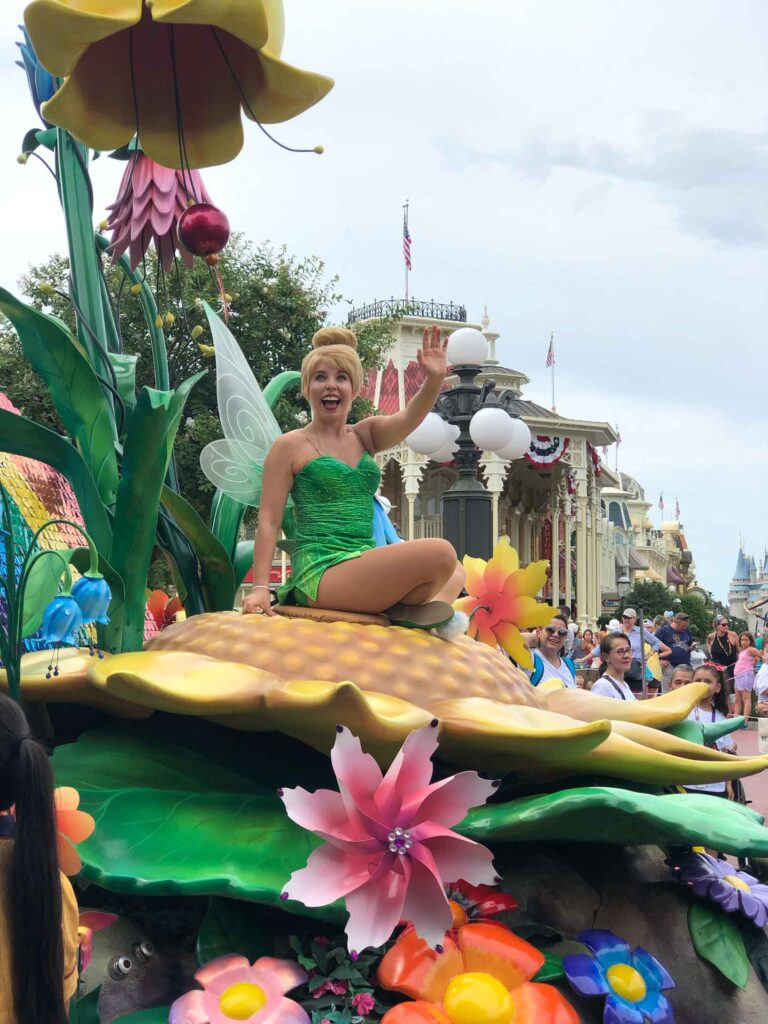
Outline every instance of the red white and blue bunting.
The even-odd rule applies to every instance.
[[[555,437],[538,435],[532,439],[529,451],[525,454],[525,458],[534,468],[543,470],[551,467],[561,460],[569,446],[570,439],[566,437]]]
[[[594,474],[596,478],[600,477],[602,473],[600,456],[596,448],[587,441],[587,448],[593,464],[594,470]]]

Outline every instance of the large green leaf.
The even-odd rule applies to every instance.
[[[110,353],[109,357],[115,374],[118,392],[124,404],[128,417],[134,408],[136,400],[136,365],[139,357],[137,355],[127,354]]]
[[[585,787],[518,799],[505,804],[488,805],[471,811],[459,830],[477,841],[571,841],[602,842],[618,845],[665,844],[686,846],[703,845],[737,855],[764,856],[768,851],[768,830],[762,826],[762,816],[737,803],[702,794],[657,795],[610,787]]]
[[[72,553],[71,549],[52,550],[48,549],[37,554],[31,562],[23,597],[23,610],[22,637],[32,636],[41,626],[46,607],[57,595],[62,576],[70,560]]]
[[[196,949],[197,961],[201,965],[220,956],[236,953],[245,956],[252,962],[264,955],[273,955],[274,949],[270,932],[264,925],[263,913],[258,907],[248,903],[212,897],[198,935]]]
[[[301,380],[301,374],[297,371],[284,371],[268,382],[263,391],[263,395],[266,402],[271,409],[274,409],[278,401],[282,395],[288,388],[298,386]]]
[[[235,897],[337,921],[343,912],[339,906],[310,910],[279,898],[290,873],[303,866],[319,840],[290,821],[276,792],[278,784],[293,785],[311,778],[314,786],[329,782],[327,759],[283,738],[239,733],[192,719],[156,715],[144,723],[111,723],[83,734],[77,743],[58,747],[53,758],[58,785],[73,785],[81,794],[81,808],[95,816],[96,829],[92,837],[78,846],[85,878],[111,889],[146,894],[188,893]]]
[[[99,495],[88,467],[79,453],[64,437],[22,416],[0,408],[0,450],[40,461],[59,471],[69,482],[74,492],[87,529],[99,551],[107,556],[113,539],[109,516]]]
[[[115,502],[118,479],[118,473],[115,449],[116,432],[112,412],[101,385],[89,361],[69,331],[57,320],[23,303],[0,287],[0,310],[14,325],[26,357],[48,386],[52,400],[63,423],[72,436],[90,469],[103,503],[109,506]]]
[[[211,508],[211,531],[224,547],[234,562],[240,527],[247,507],[221,491],[217,490],[214,495]]]
[[[159,391],[144,387],[140,393],[125,438],[121,479],[119,485],[115,513],[113,545],[109,560],[125,585],[125,619],[122,642],[122,650],[139,650],[143,640],[146,580],[156,536],[159,505],[172,447],[188,393],[201,374],[184,382],[176,392]]]
[[[200,565],[201,580],[205,596],[205,606],[207,611],[233,610],[236,585],[233,567],[224,547],[211,532],[193,507],[179,494],[164,485],[161,495],[161,501],[183,532],[194,550]]]
[[[700,903],[693,903],[689,909],[688,918],[688,927],[694,947],[699,956],[713,964],[725,978],[742,989],[746,988],[749,975],[749,963],[743,939],[732,917],[718,907]]]

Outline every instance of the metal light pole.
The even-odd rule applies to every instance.
[[[460,560],[466,554],[488,560],[492,554],[492,497],[476,473],[481,455],[469,432],[469,424],[474,414],[485,404],[489,394],[495,389],[495,380],[486,380],[481,388],[476,383],[476,378],[483,368],[479,365],[465,365],[452,368],[460,383],[440,396],[436,404],[437,412],[460,431],[456,441],[458,448],[454,458],[459,474],[458,479],[442,496],[443,537],[452,543]]]

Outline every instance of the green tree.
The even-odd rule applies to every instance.
[[[639,613],[641,608],[644,617],[651,619],[672,607],[671,602],[672,598],[666,587],[662,583],[651,581],[638,581],[633,588],[622,600],[622,610],[627,607],[635,609]]]

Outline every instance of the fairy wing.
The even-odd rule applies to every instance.
[[[228,328],[208,304],[204,303],[215,351],[217,378],[217,402],[224,438],[210,443],[203,450],[200,457],[201,466],[208,479],[220,490],[241,503],[259,506],[263,462],[272,444],[281,434],[280,428],[238,344]]]

